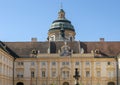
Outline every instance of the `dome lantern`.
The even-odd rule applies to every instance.
[[[58,14],[58,19],[65,19],[65,13],[63,9],[60,9],[60,12]]]

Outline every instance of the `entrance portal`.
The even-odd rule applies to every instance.
[[[115,83],[113,82],[108,82],[108,85],[115,85]]]
[[[19,82],[15,85],[25,85],[21,82]]]
[[[63,85],[69,85],[69,83],[68,82],[64,82]]]

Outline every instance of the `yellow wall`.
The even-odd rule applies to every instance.
[[[14,58],[1,49],[0,50],[0,85],[13,85],[13,62]]]
[[[15,64],[15,68],[16,74],[18,70],[19,71],[23,71],[24,78],[18,78],[15,76],[15,85],[18,82],[22,82],[26,85],[27,85],[31,83],[35,85],[49,85],[53,84],[57,85],[61,85],[65,82],[68,82],[69,84],[70,85],[74,85],[75,83],[75,78],[74,80],[73,75],[75,75],[75,68],[78,68],[80,75],[79,83],[82,83],[82,85],[88,85],[86,84],[94,85],[98,85],[96,84],[100,83],[100,85],[107,85],[108,82],[112,82],[116,83],[116,62],[114,58],[94,58],[94,55],[92,54],[77,54],[70,56],[59,56],[59,54],[39,54],[37,58],[22,58],[16,59]],[[69,77],[67,78],[63,78],[62,76],[62,72],[65,71],[69,71]],[[35,73],[35,77],[33,78],[31,78],[31,71],[34,71]],[[42,78],[42,71],[45,71],[46,73],[46,77],[44,78]],[[52,75],[52,71],[56,71],[56,75],[53,79]],[[90,76],[88,77],[86,77],[86,71],[88,71],[90,72]],[[18,63],[19,62],[24,62],[24,64],[23,66],[19,66]],[[62,65],[62,62],[69,62],[69,65]],[[51,62],[56,62],[56,65],[54,66],[52,66]],[[100,71],[100,75],[98,78],[97,75],[97,71]],[[41,62],[45,62],[46,64],[43,66],[42,67]],[[31,62],[35,62],[34,66],[31,65]],[[75,65],[76,62],[79,62],[79,65]],[[89,62],[89,65],[86,65],[86,62]],[[110,65],[108,65],[108,62],[110,62]],[[110,73],[111,72],[113,73]],[[110,76],[112,77],[109,77]]]

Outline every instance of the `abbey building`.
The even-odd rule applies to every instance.
[[[4,42],[0,41],[0,85],[75,85],[78,81],[79,85],[120,85],[120,42],[107,42],[102,38],[97,42],[87,42],[75,41],[75,35],[76,35],[74,26],[72,25],[71,21],[67,20],[65,16],[65,12],[62,8],[58,13],[58,19],[52,22],[52,24],[49,30],[48,31],[48,37],[46,42],[38,42],[36,38],[32,38],[32,42]],[[75,75],[75,69],[77,68],[79,73],[79,78],[77,82],[74,77]]]

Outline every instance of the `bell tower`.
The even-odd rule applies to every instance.
[[[65,17],[65,13],[63,9],[59,9],[61,10],[58,12],[58,19],[52,22],[52,24],[48,32],[48,40],[51,41],[74,41],[75,39],[75,33],[76,35],[75,30],[72,24],[71,25],[71,21],[67,20]]]

